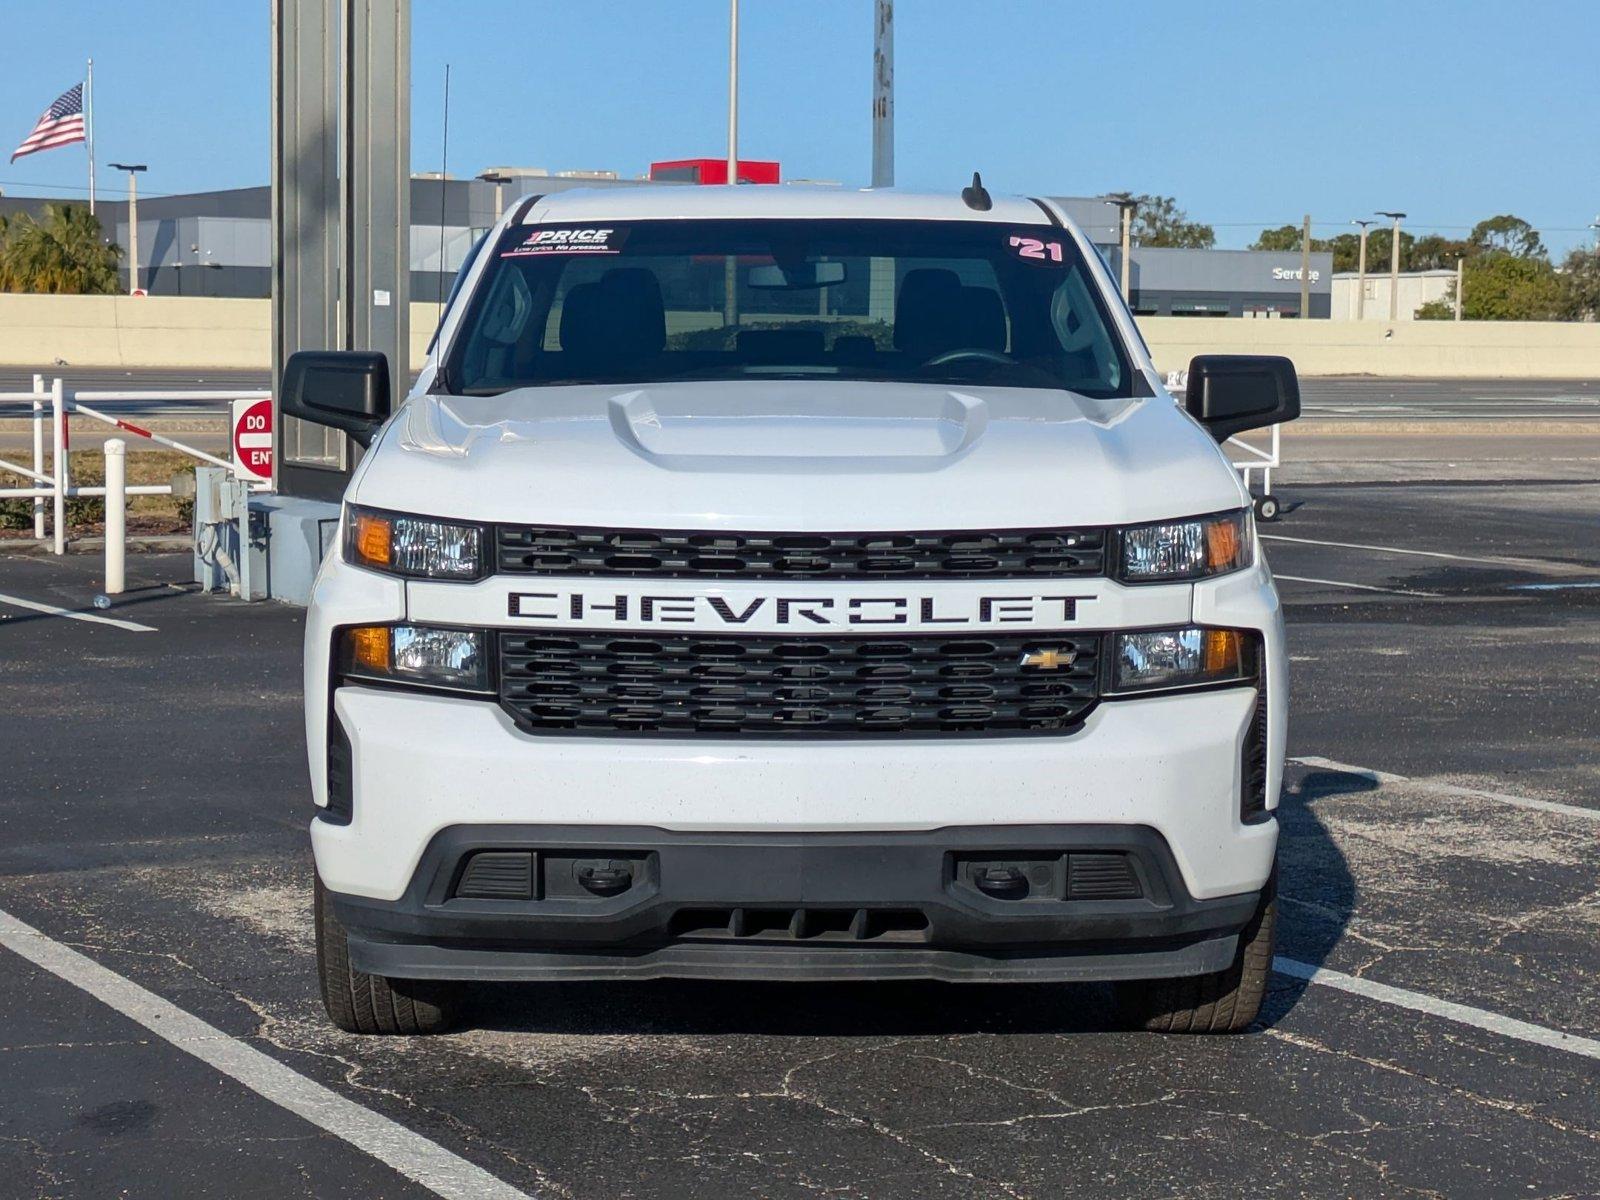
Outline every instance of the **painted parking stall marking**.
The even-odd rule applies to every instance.
[[[115,627],[134,632],[156,632],[155,627],[131,621],[76,611],[0,593],[0,605],[8,605],[56,617]]]
[[[1411,990],[1278,956],[1274,958],[1273,968],[1279,974],[1380,1002],[1441,1018],[1527,1043],[1600,1060],[1600,1041],[1535,1024],[1489,1011],[1449,1001]]]
[[[203,1062],[275,1104],[338,1137],[446,1200],[530,1200],[530,1195],[389,1118],[353,1102],[71,948],[54,940],[0,909],[0,946],[85,992],[183,1052]]]
[[[1300,765],[1365,778],[1377,783],[1403,784],[1414,790],[1464,799],[1479,799],[1591,821],[1600,821],[1600,810],[1489,790],[1466,787],[1435,779],[1410,777],[1348,764],[1316,756],[1295,756],[1286,760]]]

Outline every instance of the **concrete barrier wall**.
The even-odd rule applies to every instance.
[[[62,359],[70,366],[262,369],[270,360],[270,304],[268,300],[165,297],[65,296],[0,294],[0,365],[47,367]]]
[[[1371,322],[1165,317],[1144,317],[1139,323],[1158,367],[1163,371],[1186,368],[1191,357],[1200,353],[1277,354],[1291,358],[1304,376],[1357,375],[1434,378],[1600,378],[1600,323],[1464,322]]]
[[[1370,375],[1390,377],[1600,378],[1600,323],[1427,322],[1365,322],[1148,317],[1139,322],[1162,371],[1182,369],[1199,353],[1273,353],[1292,358],[1303,375]],[[70,367],[265,369],[270,361],[270,306],[267,300],[162,297],[52,296],[0,294],[0,366],[49,367],[60,358]],[[437,319],[437,304],[417,302],[411,305],[412,366],[420,367]]]

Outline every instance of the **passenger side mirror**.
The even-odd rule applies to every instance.
[[[280,412],[316,424],[344,431],[362,446],[369,445],[375,433],[391,413],[390,381],[387,360],[380,351],[303,351],[292,354],[285,364],[281,383]]]
[[[1296,371],[1290,359],[1275,356],[1203,355],[1192,359],[1188,374],[1184,408],[1220,442],[1240,432],[1292,420],[1300,416],[1300,397]]]

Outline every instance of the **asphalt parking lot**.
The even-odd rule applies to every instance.
[[[356,1039],[328,1026],[314,992],[297,611],[196,595],[183,585],[187,555],[130,559],[131,591],[109,610],[93,609],[99,560],[0,556],[0,1196],[221,1196],[880,1197],[1592,1196],[1600,1193],[1600,617],[1600,482],[1283,485],[1284,519],[1264,529],[1291,623],[1293,763],[1283,805],[1281,969],[1257,1030],[1235,1039],[1119,1033],[1097,987],[805,986],[676,983],[486,988],[465,1031],[438,1039]]]

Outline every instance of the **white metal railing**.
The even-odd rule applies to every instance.
[[[40,542],[46,539],[46,501],[51,502],[50,531],[55,555],[65,554],[66,501],[74,497],[107,497],[107,594],[114,594],[111,583],[113,543],[119,559],[125,536],[125,497],[132,495],[172,494],[172,484],[127,485],[121,459],[127,444],[120,438],[107,439],[107,483],[96,487],[73,484],[70,460],[71,416],[85,417],[230,471],[237,471],[236,463],[152,431],[85,403],[175,400],[227,402],[271,398],[267,390],[212,391],[159,389],[130,391],[68,390],[59,376],[47,383],[42,375],[34,375],[32,392],[0,392],[0,412],[9,403],[28,404],[32,427],[32,468],[0,458],[0,469],[22,476],[32,486],[0,488],[0,498],[33,498],[33,537]],[[50,471],[46,471],[44,444],[47,423],[51,438]],[[118,497],[109,497],[114,488]]]

